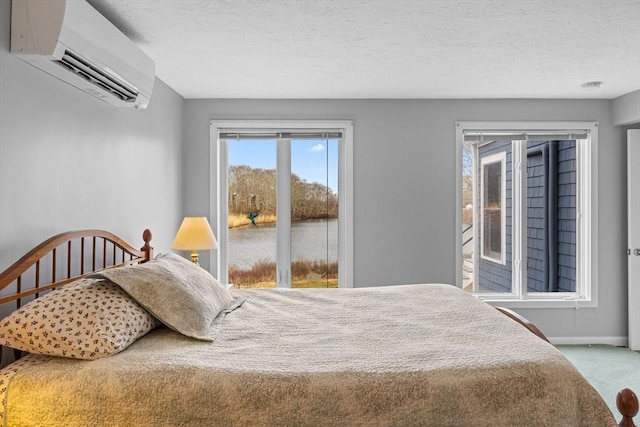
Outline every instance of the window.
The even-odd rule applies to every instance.
[[[504,153],[487,157],[481,159],[482,168],[481,172],[482,176],[481,183],[482,187],[481,192],[481,221],[482,225],[481,230],[481,236],[482,257],[488,260],[490,260],[504,265],[505,245],[505,201],[506,197],[505,188],[505,175],[506,157]]]
[[[213,169],[212,181],[217,182],[217,197],[212,198],[212,217],[216,217],[216,234],[220,243],[217,253],[217,277],[224,283],[231,283],[239,287],[352,287],[352,281],[352,159],[352,124],[345,121],[326,122],[238,121],[211,121],[212,162]]]
[[[458,154],[458,203],[457,240],[459,244],[457,279],[460,286],[488,301],[511,301],[507,305],[513,307],[597,306],[597,259],[592,248],[596,247],[596,184],[597,124],[592,122],[549,123],[529,122],[510,123],[478,122],[459,122],[457,126]]]

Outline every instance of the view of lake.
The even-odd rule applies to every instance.
[[[338,224],[337,219],[321,220],[297,221],[291,224],[292,239],[291,244],[291,260],[303,259],[310,260],[326,260],[328,251],[328,262],[336,262],[338,258]],[[228,248],[229,252],[228,264],[244,269],[249,268],[258,260],[264,260],[275,261],[276,255],[276,224],[262,224],[260,225],[230,229],[228,234],[229,244]]]

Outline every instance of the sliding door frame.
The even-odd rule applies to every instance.
[[[298,130],[316,130],[327,131],[340,129],[344,136],[339,140],[338,189],[338,266],[338,287],[349,288],[353,287],[353,153],[353,122],[348,120],[321,121],[314,120],[210,120],[210,180],[212,193],[210,197],[210,217],[215,227],[215,233],[220,243],[218,250],[210,252],[210,261],[211,269],[222,283],[228,283],[228,233],[227,222],[228,184],[227,180],[228,160],[227,144],[217,138],[221,130],[271,130],[275,131]],[[290,179],[290,145],[287,140],[277,140],[278,160],[284,153],[283,159],[289,158],[289,164],[285,166],[278,162],[276,175],[287,185]],[[277,255],[280,262],[290,260],[290,242],[279,238],[277,246]],[[282,287],[290,287],[290,272],[288,275],[278,267],[277,286]],[[278,227],[285,221],[290,221],[289,217],[281,219],[278,214]],[[279,200],[278,212],[285,208]]]

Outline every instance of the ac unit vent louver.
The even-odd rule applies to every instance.
[[[137,90],[126,83],[118,80],[114,77],[108,75],[98,68],[87,61],[82,59],[69,50],[66,50],[61,60],[52,61],[68,69],[93,84],[109,92],[115,96],[126,102],[134,102],[138,94]]]

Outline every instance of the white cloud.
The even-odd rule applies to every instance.
[[[324,151],[325,148],[323,144],[317,144],[313,146],[308,150],[311,152],[316,153],[314,152],[319,152]]]

